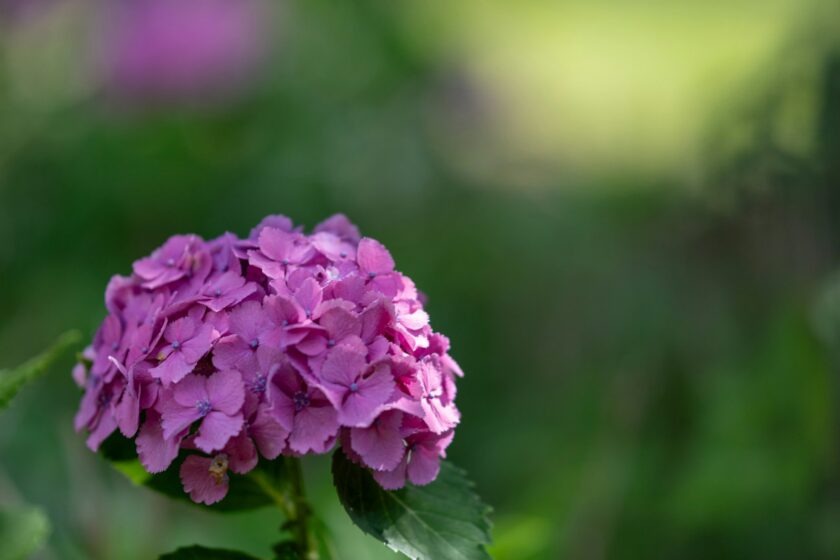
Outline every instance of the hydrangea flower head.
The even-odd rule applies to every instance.
[[[352,460],[372,470],[374,478],[387,490],[434,481],[461,416],[455,405],[455,380],[464,374],[449,354],[449,339],[432,331],[414,282],[397,271],[392,256],[380,242],[362,236],[344,215],[336,215],[317,226],[309,236],[284,216],[268,216],[243,240],[229,233],[208,242],[195,235],[175,235],[149,256],[134,262],[131,276],[114,276],[105,292],[107,315],[72,376],[84,392],[75,421],[76,429],[88,431],[87,445],[94,451],[109,437],[133,439],[140,462],[150,474],[177,468],[186,493],[196,502],[211,504],[224,498],[236,477],[254,469],[260,460],[272,460],[281,455],[327,454],[339,441],[342,451]]]

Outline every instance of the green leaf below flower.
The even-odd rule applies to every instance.
[[[198,545],[186,546],[172,552],[160,556],[158,560],[258,560],[257,558],[248,554],[237,551],[222,549],[209,548]]]
[[[341,502],[356,525],[393,549],[415,560],[483,560],[491,558],[484,547],[490,542],[489,507],[480,500],[464,471],[446,462],[442,463],[438,479],[425,486],[409,485],[399,491],[385,491],[374,479],[369,471],[347,459],[344,453],[339,450],[333,454],[333,478]]]

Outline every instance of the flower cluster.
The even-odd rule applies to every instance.
[[[149,473],[160,473],[177,463],[184,488],[194,501],[211,504],[227,494],[231,473],[245,474],[257,465],[260,456],[270,461],[282,454],[295,456],[328,452],[338,440],[349,458],[371,469],[376,480],[386,489],[401,488],[405,483],[424,484],[434,481],[460,415],[455,405],[455,378],[464,374],[448,353],[449,339],[432,331],[414,282],[394,269],[392,257],[381,243],[365,237],[341,214],[319,224],[309,236],[282,215],[265,218],[245,240],[228,233],[208,242],[194,235],[173,236],[150,256],[134,263],[131,277],[113,276],[105,292],[108,314],[74,372],[74,380],[85,390],[74,426],[89,431],[87,445],[94,450],[117,430],[135,442],[139,459]]]

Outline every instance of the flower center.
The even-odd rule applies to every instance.
[[[170,268],[174,267],[175,263],[174,259],[172,258],[170,258],[166,260],[165,265],[166,267]]]
[[[350,391],[354,393],[358,391],[359,389],[358,383],[354,382],[350,384],[349,389]]]
[[[327,342],[327,346],[331,348],[335,346],[336,345],[336,341],[333,339],[329,339]]]
[[[210,402],[206,400],[202,400],[196,402],[196,407],[201,417],[205,416],[212,410],[212,406]]]
[[[299,391],[294,394],[293,399],[296,412],[298,412],[302,410],[310,405],[310,400],[307,394],[303,391]]]
[[[376,277],[376,273],[374,272],[370,272],[369,271],[368,276],[370,279],[374,279]]]
[[[267,383],[266,377],[258,374],[256,378],[250,386],[250,390],[254,393],[259,394],[265,392]]]
[[[250,349],[256,349],[259,345],[259,341],[256,337],[249,342]]]
[[[220,288],[216,288],[213,293],[214,293],[214,297],[220,297],[222,293],[221,289]]]
[[[212,459],[208,472],[210,476],[214,481],[216,485],[221,485],[225,480],[229,464],[229,460],[227,454],[222,453],[217,455]]]
[[[181,345],[182,344],[178,341],[174,341],[171,343],[171,347],[173,350],[177,350],[180,349]]]

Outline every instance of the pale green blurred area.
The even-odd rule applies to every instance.
[[[42,11],[0,21],[0,367],[19,363],[74,326],[91,336],[104,314],[102,299],[107,280],[176,232],[195,232],[210,238],[228,229],[243,235],[267,213],[284,213],[309,227],[334,212],[343,212],[391,249],[400,268],[428,295],[433,326],[453,339],[453,354],[468,374],[458,386],[463,419],[450,458],[468,470],[495,511],[494,557],[500,560],[678,558],[840,558],[840,484],[837,363],[840,309],[831,293],[840,240],[840,77],[840,6],[826,0],[667,2],[394,2],[314,0],[276,4],[271,53],[248,91],[224,102],[130,104],[104,92],[96,36],[103,5],[79,0],[43,0]],[[43,506],[54,530],[40,559],[147,559],[183,544],[220,545],[265,555],[282,519],[271,509],[232,517],[206,513],[131,486],[86,447],[71,425],[79,394],[69,377],[69,360],[29,388],[0,419],[0,503]],[[396,557],[353,527],[335,499],[326,456],[306,461],[308,487],[345,560]]]

